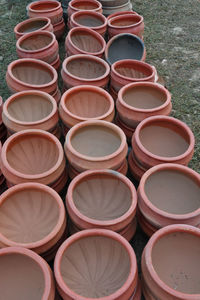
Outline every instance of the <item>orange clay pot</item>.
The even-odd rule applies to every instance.
[[[67,12],[69,20],[70,19],[72,14],[78,11],[83,11],[87,10],[96,12],[101,13],[102,13],[102,6],[100,2],[96,0],[73,0],[69,2]]]

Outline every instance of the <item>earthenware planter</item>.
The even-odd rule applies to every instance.
[[[20,131],[28,129],[38,129],[45,130],[50,132],[54,132],[58,124],[58,113],[57,104],[54,98],[48,94],[40,91],[30,90],[17,93],[8,98],[5,102],[3,107],[3,111],[2,118],[3,116],[3,121],[7,128],[10,133],[14,133]]]
[[[62,17],[61,21],[60,21],[57,23],[53,25],[53,30],[55,37],[56,35],[57,40],[60,40],[63,35],[65,31],[65,25],[64,20]]]
[[[70,129],[66,137],[65,145],[64,146],[66,155],[70,164],[73,168],[79,172],[82,172],[89,169],[110,169],[117,170],[121,166],[124,161],[126,157],[128,148],[126,141],[126,136],[120,128],[113,124],[109,122],[97,120],[90,120],[92,121],[87,121],[77,124]]]
[[[110,14],[107,18],[107,20],[111,20],[110,19],[115,17],[118,16],[129,14],[133,15],[131,14],[136,15],[134,14],[138,15],[137,14],[136,12],[131,10],[132,11],[124,11],[116,12],[112,14]]]
[[[106,46],[105,53],[105,58],[111,66],[114,62],[125,59],[132,59],[144,61],[146,57],[146,52],[145,47],[143,42],[140,38],[135,35],[131,34],[127,34],[123,33],[125,34],[119,34],[115,36],[109,40]]]
[[[23,36],[19,38],[16,44],[16,48],[17,54],[19,58],[32,58],[41,60],[51,64],[55,61],[58,55],[58,43],[56,40],[55,36],[52,32],[44,31],[37,31],[29,33],[28,33]]]
[[[65,90],[72,87],[82,85],[87,85],[87,84],[105,88],[107,87],[109,80],[110,68],[108,64],[104,60],[92,55],[85,55],[81,54],[79,55],[74,55],[69,57],[65,59],[62,65],[61,75],[64,83],[63,89]]]
[[[143,17],[137,14],[123,14],[121,15],[115,16],[108,20],[108,34],[110,38],[118,34],[125,33],[130,33],[138,36],[141,38],[142,38],[144,30],[144,26]]]
[[[116,106],[118,114],[123,123],[129,127],[135,129],[140,122],[145,119],[152,116],[161,115],[167,116],[170,114],[172,107],[171,99],[171,95],[169,91],[165,88],[159,84],[148,82],[140,82],[136,83],[131,83],[125,86],[119,91],[118,96],[116,103]]]
[[[198,280],[200,274],[199,273],[200,268],[199,261],[200,235],[200,229],[187,225],[178,224],[176,225],[171,225],[161,229],[153,235],[145,247],[142,257],[142,273],[143,293],[146,300],[150,299],[154,300],[158,299],[163,300],[197,300],[200,296],[200,288]]]
[[[30,250],[20,247],[9,247],[0,250],[0,262],[1,266],[0,271],[0,284],[1,290],[3,287],[3,295],[4,299],[10,300],[15,298],[16,299],[26,300],[27,299],[34,300],[38,299],[51,300],[55,299],[55,286],[52,272],[49,266],[44,259],[37,254]]]
[[[71,16],[70,23],[70,28],[77,27],[88,27],[91,29],[92,29],[97,32],[104,37],[107,30],[107,20],[105,16],[100,13],[99,13],[92,11],[78,11],[80,12],[76,12]]]
[[[200,227],[200,210],[199,206],[200,184],[200,175],[191,169],[187,167],[176,164],[161,164],[150,169],[142,176],[138,190],[139,208],[141,215],[145,218],[146,222],[154,226],[156,230],[165,226],[173,224],[186,224],[198,227]],[[146,226],[142,226],[144,231]]]
[[[78,11],[82,11],[87,10],[96,12],[101,13],[102,13],[102,6],[100,2],[96,0],[80,0],[82,1],[77,0],[73,0],[69,2],[68,9],[67,8],[68,18],[70,19],[72,14]]]
[[[76,54],[82,54],[93,55],[101,58],[103,55],[106,47],[106,43],[102,36],[98,33],[91,29],[86,27],[77,27],[71,29],[68,34],[65,41],[65,49],[68,56],[70,56]]]
[[[146,170],[155,165],[163,163],[176,163],[184,165],[187,165],[193,156],[194,148],[195,141],[194,136],[190,128],[183,122],[175,118],[170,117],[166,116],[154,116],[146,119],[141,122],[137,127],[133,136],[132,141],[132,148],[135,156],[140,163]]]
[[[133,295],[137,288],[138,284],[137,264],[135,254],[129,243],[122,237],[113,231],[100,229],[83,230],[75,234],[66,240],[59,249],[56,256],[54,266],[54,271],[59,293],[63,299],[67,299],[80,298],[84,300],[97,297],[103,300],[128,299]],[[88,273],[95,281],[89,280],[85,281],[84,277],[89,277]],[[79,258],[84,256],[85,259],[77,259],[77,254]],[[75,280],[71,281],[72,275]],[[95,285],[95,289],[91,288]],[[119,266],[119,260],[121,261]],[[73,267],[71,264],[73,261]]]
[[[32,32],[44,30],[46,31],[53,32],[53,26],[50,19],[45,17],[36,17],[38,18],[33,18],[25,20],[19,23],[15,26],[14,31],[16,38],[17,39],[26,34]]]
[[[45,0],[41,1],[36,1],[29,4],[28,9],[28,14],[29,18],[40,17],[48,17],[51,21],[52,25],[53,25],[61,21],[63,15],[63,11],[61,5],[61,3],[57,1],[48,0]]]
[[[76,124],[80,122],[85,121],[92,119],[101,120],[112,122],[114,117],[114,102],[111,96],[106,91],[101,88],[93,86],[87,85],[80,86],[74,87],[64,93],[61,100],[59,107],[59,114],[63,124],[69,128],[73,127]]]
[[[0,246],[1,248],[14,246],[23,247],[34,251],[42,256],[46,252],[56,245],[66,230],[66,215],[64,206],[61,197],[52,189],[45,185],[37,183],[22,183],[10,188],[1,195],[0,206],[0,214],[2,222],[0,228]],[[13,209],[17,206],[17,210]],[[11,227],[13,231],[10,231]]]

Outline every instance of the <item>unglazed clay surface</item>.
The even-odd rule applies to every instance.
[[[103,21],[99,19],[92,16],[86,15],[82,16],[81,16],[74,19],[78,24],[89,27],[97,27],[103,25]]]
[[[82,33],[81,31],[79,32],[74,33],[71,37],[72,42],[75,46],[83,51],[90,53],[96,53],[102,50],[102,44],[97,40],[99,39],[95,38],[92,34],[86,33]]]
[[[36,50],[41,49],[49,45],[52,41],[52,37],[48,36],[50,35],[40,34],[38,33],[37,35],[31,36],[27,38],[20,43],[20,47],[24,49],[25,50]]]
[[[34,10],[38,11],[45,10],[50,10],[54,9],[58,7],[58,4],[56,2],[52,1],[52,3],[48,2],[49,3],[43,3],[40,1],[37,3],[33,4],[31,8]]]
[[[130,78],[142,79],[147,77],[151,75],[153,74],[149,68],[145,68],[145,66],[142,66],[142,70],[141,71],[141,67],[137,67],[137,65],[134,65],[134,63],[131,65],[127,63],[127,65],[125,66],[119,66],[115,68],[116,72],[123,76]]]
[[[42,20],[38,20],[30,19],[30,22],[21,26],[20,25],[19,32],[22,33],[27,33],[35,31],[40,29],[44,27],[47,23],[47,22]]]
[[[121,288],[129,275],[130,267],[130,259],[124,247],[116,241],[106,237],[96,236],[83,238],[69,246],[63,255],[61,263],[61,274],[67,286],[79,295],[91,298],[98,298],[108,296],[112,294],[120,288]]]
[[[188,233],[180,232],[174,232],[176,233],[171,233],[166,236],[160,238],[156,243],[153,248],[152,253],[152,263],[155,270],[158,275],[162,281],[173,289],[180,292],[188,294],[200,294],[200,258],[199,260],[200,252],[200,238],[194,235]]]
[[[28,300],[26,299],[33,300],[41,300],[44,292],[44,285],[45,285],[43,273],[37,264],[32,260],[28,257],[26,257],[20,254],[9,254],[5,255],[1,255],[0,258],[0,292],[1,290],[0,297],[1,300]]]
[[[83,1],[79,2],[73,3],[73,7],[79,10],[93,10],[98,8],[98,5],[95,3],[90,2],[86,1]]]
[[[188,176],[176,171],[172,170],[165,170],[154,173],[147,180],[145,184],[145,192],[149,201],[158,208],[166,212],[174,214],[184,214],[192,212],[200,208],[200,186]]]

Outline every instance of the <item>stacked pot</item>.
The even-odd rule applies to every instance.
[[[3,100],[1,96],[0,97],[0,143],[4,143],[7,137],[7,131],[5,125],[3,123],[2,118],[3,104]]]
[[[103,10],[103,14],[106,16],[108,16],[114,13],[125,11],[130,11],[132,9],[132,5],[130,1],[131,0],[116,0],[118,1],[110,0],[100,0],[100,1],[102,5]]]
[[[79,11],[83,11],[85,10],[95,12],[102,13],[102,6],[100,2],[96,0],[80,0],[82,1],[76,0],[71,0],[69,3],[67,11],[68,15],[68,27],[70,27],[70,21],[72,14]]]

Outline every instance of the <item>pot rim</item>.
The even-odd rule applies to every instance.
[[[53,197],[58,208],[59,213],[56,225],[54,227],[49,234],[48,234],[43,238],[35,242],[24,243],[20,242],[16,242],[8,238],[0,232],[0,240],[6,245],[10,247],[11,246],[21,247],[28,248],[34,251],[34,249],[40,247],[49,242],[58,234],[66,220],[65,210],[63,202],[61,198],[58,193],[48,186],[47,186],[43,184],[31,182],[29,183],[30,182],[26,183],[21,183],[12,187],[7,190],[1,195],[0,204],[0,211],[1,209],[1,205],[5,203],[8,198],[9,197],[16,193],[26,190],[33,189],[36,191],[41,191],[46,193]]]
[[[126,85],[121,88],[118,93],[118,99],[119,103],[128,109],[131,110],[139,112],[155,112],[165,108],[166,107],[171,104],[171,95],[169,91],[163,86],[157,83],[151,82],[139,81],[141,82],[133,82]],[[128,91],[127,90],[131,89],[135,87],[149,87],[160,91],[164,94],[165,94],[166,99],[165,99],[164,103],[154,108],[149,109],[141,108],[137,108],[126,103],[123,99],[124,94]]]
[[[11,173],[21,178],[31,180],[40,179],[46,177],[50,175],[58,169],[62,163],[62,162],[64,158],[64,154],[62,146],[59,140],[52,134],[46,131],[38,129],[29,129],[21,131],[20,131],[10,136],[5,142],[2,148],[1,157],[2,163],[7,170]],[[10,144],[14,142],[14,141],[22,136],[27,136],[25,135],[32,136],[36,136],[40,135],[40,137],[42,137],[46,139],[51,140],[56,147],[58,152],[58,158],[56,164],[48,170],[42,173],[32,175],[30,174],[25,174],[18,171],[11,167],[7,160],[7,153],[8,149],[10,146]]]
[[[48,11],[48,13],[53,12],[59,9],[60,7],[61,9],[61,3],[57,1],[47,0],[46,0],[41,3],[41,1],[39,1],[31,2],[28,6],[28,11],[35,12],[43,13],[47,13]],[[39,10],[33,8],[38,5],[43,4],[43,3],[48,4],[52,4],[52,3],[56,5],[56,7],[42,10],[41,9]]]
[[[107,27],[107,19],[104,15],[100,13],[95,11],[85,10],[81,10],[73,13],[71,17],[71,22],[73,22],[76,26],[90,28],[94,30],[99,30],[105,28],[106,25]],[[83,15],[84,16],[93,16],[97,18],[95,19],[101,19],[103,22],[103,24],[98,26],[86,26],[81,24],[76,20],[75,19]]]
[[[15,123],[26,126],[37,125],[47,121],[53,117],[57,112],[57,104],[55,99],[51,95],[47,93],[42,91],[32,90],[26,90],[14,94],[9,97],[5,102],[3,108],[3,113],[6,117],[8,119]],[[37,121],[28,122],[22,121],[19,120],[13,117],[9,114],[8,109],[9,105],[13,103],[14,101],[22,96],[26,96],[27,95],[36,95],[46,99],[51,103],[52,107],[52,111],[44,118]]]
[[[66,136],[65,143],[65,145],[70,152],[77,157],[87,161],[94,162],[107,161],[111,159],[121,153],[126,146],[127,145],[126,141],[126,137],[123,131],[116,125],[112,123],[102,120],[90,120],[82,122],[81,122],[73,126],[68,132]],[[114,152],[108,155],[100,157],[92,157],[85,155],[82,154],[73,148],[71,141],[72,137],[81,129],[85,127],[89,127],[92,126],[98,126],[107,127],[113,131],[117,134],[121,141],[119,148]]]
[[[83,85],[79,86],[73,87],[67,90],[62,96],[60,102],[59,109],[59,111],[61,106],[63,110],[67,115],[68,115],[73,118],[75,118],[81,122],[81,121],[85,121],[93,119],[95,120],[99,120],[103,119],[107,117],[113,112],[114,112],[114,103],[113,99],[109,93],[103,89],[102,88],[90,85]],[[81,117],[78,115],[76,115],[69,110],[66,106],[65,104],[69,97],[77,92],[87,91],[91,91],[91,90],[97,94],[99,94],[103,96],[109,104],[109,108],[107,112],[97,117],[91,118]]]
[[[158,159],[163,161],[164,162],[172,162],[176,159],[177,160],[183,159],[186,156],[190,154],[193,150],[195,143],[195,139],[193,133],[189,127],[188,126],[188,125],[178,119],[172,117],[166,116],[158,116],[160,115],[156,116],[149,117],[140,122],[135,131],[132,138],[132,146],[134,149],[133,145],[133,141],[135,138],[136,143],[140,150],[150,157],[154,159]],[[151,123],[158,122],[156,121],[161,122],[168,123],[170,122],[182,129],[183,129],[189,139],[189,143],[187,150],[183,153],[177,156],[174,156],[168,157],[156,155],[147,150],[142,144],[139,137],[140,133],[140,132],[144,127],[148,127],[148,123],[153,124]]]
[[[181,232],[191,234],[199,237],[200,239],[200,230],[195,227],[190,225],[180,224],[176,224],[174,225],[169,225],[155,232],[149,240],[145,248],[143,253],[145,257],[146,262],[146,266],[148,270],[148,271],[151,275],[151,279],[159,286],[159,288],[163,290],[171,296],[172,298],[175,297],[178,299],[187,300],[199,300],[200,296],[200,294],[188,294],[180,292],[168,286],[165,282],[161,280],[154,268],[153,265],[152,258],[151,254],[154,246],[158,240],[167,235],[172,233]]]
[[[137,263],[135,253],[133,249],[127,240],[120,235],[110,230],[104,229],[87,229],[89,230],[84,230],[74,234],[65,241],[59,248],[54,261],[54,272],[57,284],[63,291],[73,299],[80,297],[84,300],[94,300],[91,298],[85,297],[77,294],[64,283],[60,269],[63,255],[67,249],[71,245],[78,240],[90,237],[101,236],[109,238],[114,240],[120,243],[124,247],[127,252],[129,256],[130,264],[130,271],[126,281],[119,289],[112,294],[107,296],[98,298],[100,300],[109,300],[112,295],[113,299],[121,297],[133,284],[133,283],[137,284],[138,280],[137,269]],[[133,289],[135,290],[136,285]]]
[[[78,218],[84,222],[90,223],[90,224],[98,226],[104,226],[115,225],[121,222],[122,222],[128,218],[136,212],[137,202],[137,195],[135,187],[131,181],[124,175],[116,171],[107,169],[103,169],[105,170],[89,170],[79,174],[72,180],[68,188],[68,189],[65,201],[66,205],[70,207],[74,214],[78,216]],[[73,194],[74,190],[78,185],[86,180],[87,182],[87,178],[93,178],[91,177],[96,176],[98,175],[104,175],[107,177],[118,179],[129,189],[131,197],[131,204],[127,211],[121,216],[111,220],[107,220],[105,221],[103,220],[93,219],[80,212],[74,203],[73,198]]]
[[[101,9],[102,9],[102,5],[99,1],[95,0],[82,0],[81,2],[84,2],[82,3],[86,2],[86,3],[88,2],[94,4],[98,5],[97,6],[97,7],[93,9],[91,9],[95,11]],[[72,10],[78,11],[83,10],[78,8],[77,8],[73,6],[74,2],[76,5],[76,3],[80,3],[80,1],[79,0],[71,0],[68,5]],[[89,10],[88,8],[87,12]],[[84,10],[85,12],[85,9]]]
[[[134,11],[130,10],[132,11],[122,11],[113,13],[108,16],[107,15],[107,20],[109,20],[113,18],[114,17],[118,16],[118,15],[133,14],[137,15],[138,13]]]
[[[23,35],[28,34],[20,31],[18,30],[20,29],[22,25],[23,26],[27,24],[32,23],[39,21],[45,21],[47,22],[46,25],[45,25],[39,29],[32,32],[43,30],[42,28],[46,28],[47,27],[51,24],[51,20],[49,18],[45,17],[36,17],[34,18],[30,18],[23,21],[17,24],[14,28],[15,35],[16,34],[18,34],[22,36]]]
[[[104,79],[105,77],[109,76],[110,71],[110,67],[107,62],[100,58],[96,56],[90,55],[81,54],[78,54],[67,57],[62,64],[62,68],[64,72],[65,73],[69,76],[73,78],[74,79],[88,82],[92,82],[98,80]],[[102,65],[104,65],[105,69],[105,74],[93,79],[88,79],[80,77],[78,77],[70,73],[66,67],[67,64],[76,59],[82,59],[89,60],[97,62]]]
[[[56,71],[52,66],[45,62],[37,59],[29,58],[21,58],[23,59],[18,59],[13,61],[8,65],[7,70],[8,74],[14,82],[16,82],[21,85],[28,87],[30,88],[28,89],[37,88],[44,88],[52,85],[56,83],[58,78],[58,75]],[[12,71],[15,66],[19,64],[23,64],[23,62],[27,63],[31,63],[34,65],[40,65],[40,67],[42,66],[46,70],[50,71],[53,76],[53,78],[49,83],[36,85],[34,84],[24,82],[18,79],[13,75]]]
[[[143,16],[142,16],[138,14],[122,14],[122,15],[111,17],[113,18],[108,19],[108,27],[116,29],[120,29],[124,28],[124,29],[132,27],[135,27],[139,25],[144,21]],[[122,21],[125,17],[125,21],[127,18],[134,19],[136,18],[139,19],[137,23],[134,23],[129,25],[123,26],[117,25],[113,25],[112,22],[118,20],[118,19],[121,20],[122,18]]]
[[[106,44],[106,43],[103,37],[97,32],[92,29],[91,29],[87,27],[74,27],[69,31],[67,36],[66,39],[68,39],[72,45],[76,50],[77,51],[81,51],[81,54],[88,54],[98,56],[96,55],[101,55],[105,52]],[[72,35],[77,32],[84,32],[89,35],[94,37],[101,45],[101,50],[97,52],[91,52],[85,51],[77,47],[72,41]]]

